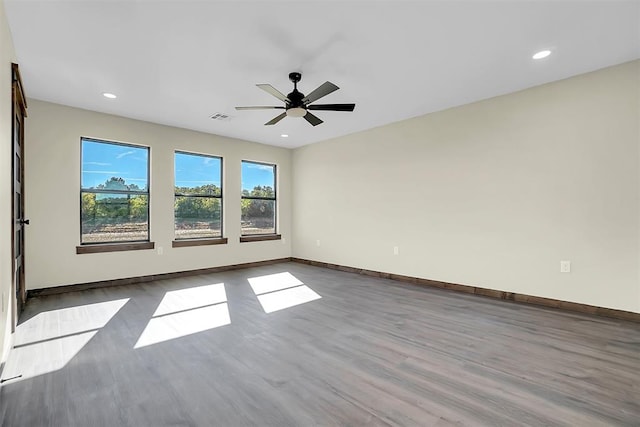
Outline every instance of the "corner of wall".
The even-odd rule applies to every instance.
[[[551,83],[295,149],[291,162],[294,173],[293,257],[346,266],[640,313],[640,59]],[[560,272],[560,260],[571,260],[571,274]]]
[[[11,154],[12,110],[11,63],[15,61],[15,54],[11,34],[5,12],[4,0],[0,0],[0,172],[0,224],[9,224],[11,220],[11,166],[12,158]],[[13,264],[11,258],[11,232],[3,226],[0,230],[0,298],[2,306],[0,310],[0,363],[5,362],[11,342],[12,317],[11,310],[11,270]]]

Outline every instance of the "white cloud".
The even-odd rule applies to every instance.
[[[209,158],[204,158],[203,163],[206,166],[211,167],[209,166],[214,166],[213,162],[218,160],[219,159]]]
[[[247,167],[251,169],[256,169],[268,171],[273,171],[273,166],[259,164],[253,163],[246,163]]]
[[[95,162],[84,162],[85,165],[105,166],[110,166],[111,164],[112,163]]]
[[[135,154],[135,151],[131,150],[131,151],[124,152],[117,155],[116,156],[117,159],[120,159],[126,156],[130,155]]]
[[[185,183],[193,183],[212,184],[218,186],[218,184],[210,180],[178,180],[177,182],[176,180],[176,184]]]
[[[81,171],[84,173],[103,174],[126,175],[124,174],[127,174],[119,171],[103,171],[85,170]]]

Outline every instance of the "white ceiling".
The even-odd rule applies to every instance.
[[[24,84],[29,97],[97,111],[278,146],[296,147],[518,90],[639,58],[640,54],[640,2],[588,1],[370,1],[144,1],[81,0],[59,1],[4,0]],[[355,112],[316,112],[326,122],[314,128],[303,119],[286,118],[273,127],[263,125],[281,111],[235,111],[234,106],[283,104],[254,85],[267,82],[286,94],[292,90],[288,72],[301,71],[300,91],[307,94],[327,79],[342,88],[317,103],[356,103]],[[544,61],[531,60],[533,52],[550,48],[554,53]],[[215,121],[208,117],[218,112],[233,116],[229,121]],[[104,91],[119,95],[114,101],[102,97]]]

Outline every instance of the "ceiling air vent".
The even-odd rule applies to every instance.
[[[229,121],[231,118],[232,117],[228,115],[223,113],[216,113],[209,117],[211,118],[211,119],[219,121]]]

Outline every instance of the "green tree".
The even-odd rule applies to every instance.
[[[180,226],[189,226],[192,224],[200,222],[219,222],[221,214],[220,211],[220,199],[213,197],[190,197],[193,196],[221,196],[221,189],[213,184],[208,184],[203,186],[191,187],[175,187],[175,192],[176,196],[174,205],[176,221]]]
[[[95,216],[96,193],[83,193],[82,196],[82,200],[81,211],[83,218],[88,217],[86,218],[91,218]]]
[[[148,206],[147,197],[142,195],[136,195],[132,196],[129,202],[130,206],[130,214],[132,219],[139,220],[146,220],[148,213]]]
[[[136,221],[146,221],[148,214],[148,199],[146,195],[91,193],[84,193],[82,196],[82,212],[83,224],[92,225],[109,224]],[[97,189],[104,190],[131,191],[140,191],[141,189],[135,184],[127,184],[124,178],[118,177],[111,177],[103,184],[98,184]]]
[[[262,224],[259,226],[272,226],[274,215],[275,201],[271,200],[249,199],[241,199],[241,212],[242,220],[256,222]],[[247,190],[243,190],[242,195],[245,196],[274,198],[275,194],[273,188],[269,186],[257,186],[250,192]]]

